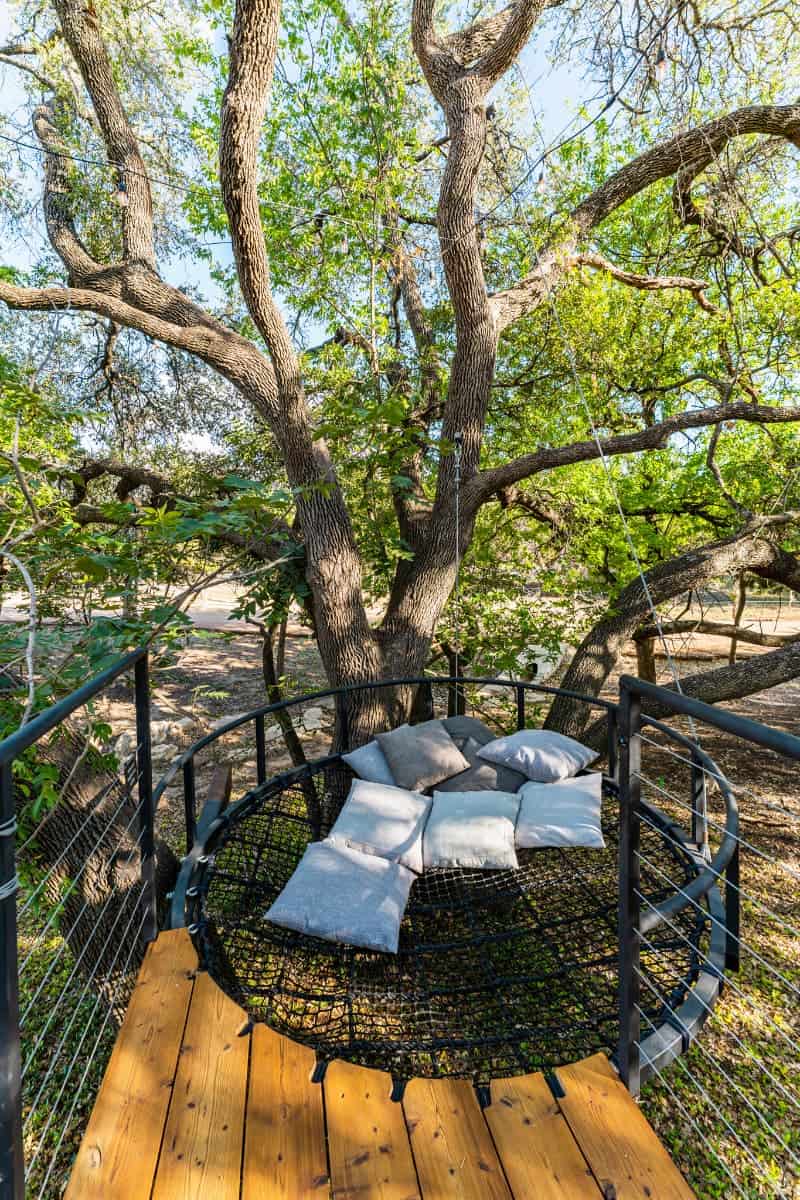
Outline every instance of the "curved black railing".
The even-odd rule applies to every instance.
[[[331,697],[337,700],[360,693],[396,687],[412,687],[460,689],[466,686],[503,687],[514,693],[516,700],[516,723],[518,731],[526,726],[526,695],[533,693],[568,699],[606,712],[608,726],[606,743],[607,775],[618,784],[618,737],[619,703],[542,683],[494,677],[417,676],[361,683],[321,690],[260,706],[227,722],[200,738],[175,759],[154,789],[155,805],[180,771],[183,775],[187,848],[190,854],[197,832],[197,811],[195,761],[197,754],[223,737],[249,723],[255,726],[257,784],[267,782],[265,727],[267,717]],[[696,742],[665,724],[642,714],[641,721],[688,751],[702,780],[709,774],[717,782],[725,802],[725,832],[722,842],[707,867],[696,876],[690,889],[676,895],[645,916],[645,932],[704,897],[726,869],[736,850],[738,829],[738,812],[732,787],[712,759]],[[698,809],[692,840],[704,844],[707,838],[704,809]],[[345,731],[341,753],[349,750]],[[659,698],[666,689],[656,688]]]
[[[744,848],[794,880],[800,878],[796,868],[754,848],[739,832],[738,796],[712,757],[694,739],[641,711],[643,705],[657,705],[660,713],[685,716],[793,761],[800,761],[800,738],[626,675],[620,680],[620,704],[532,681],[443,676],[379,681],[327,689],[262,706],[223,724],[193,744],[175,760],[154,790],[152,784],[147,648],[130,653],[0,744],[0,1192],[21,1200],[24,1192],[20,1050],[19,980],[23,968],[17,964],[16,858],[28,843],[17,846],[14,761],[122,675],[135,675],[136,744],[131,763],[126,764],[124,787],[138,851],[140,877],[131,893],[136,907],[119,906],[124,922],[107,934],[118,942],[106,974],[112,983],[124,959],[123,974],[136,967],[142,944],[155,935],[156,900],[153,845],[156,804],[179,771],[183,776],[188,858],[199,851],[195,766],[198,753],[248,723],[253,723],[258,783],[267,782],[266,720],[331,696],[336,700],[339,732],[346,739],[347,695],[402,685],[428,689],[432,713],[432,689],[443,685],[456,700],[469,687],[499,686],[515,695],[517,728],[525,727],[530,696],[563,696],[607,714],[607,772],[620,799],[619,922],[619,1042],[617,1061],[623,1081],[635,1092],[644,1077],[655,1076],[690,1122],[680,1096],[662,1076],[662,1067],[676,1058],[693,1087],[692,1067],[682,1054],[716,1003],[725,972],[738,967],[740,953],[752,955],[774,989],[793,999],[800,991],[766,947],[755,950],[739,932],[739,903],[748,894],[739,881],[739,855]],[[666,1008],[669,1020],[649,1031],[640,1028],[639,981],[653,987],[639,959],[653,929],[663,924],[681,937],[673,918],[691,904],[711,926],[708,948],[698,962],[696,983],[679,1008]],[[656,819],[661,833],[691,855],[698,869],[691,881],[656,904],[639,893],[639,830]],[[674,822],[642,797],[642,784],[651,784],[641,770],[641,743],[649,741],[644,729],[654,730],[667,751],[691,768],[690,797],[679,804],[691,814],[691,829]],[[747,1051],[762,1085],[755,1097],[759,1104],[770,1090],[800,1113],[800,1102],[773,1064],[756,1059]],[[80,1001],[97,972],[81,983],[77,963],[53,1006],[36,1046],[73,996],[70,981],[75,977],[76,997],[67,1024],[84,1021]],[[45,1129],[35,1154],[47,1159],[42,1197],[66,1132],[72,1133],[73,1100],[52,1156]],[[718,823],[708,819],[705,790],[708,782],[720,789],[725,816]],[[800,1049],[770,1007],[761,1018],[776,1040]],[[750,903],[789,935],[795,933],[786,918],[751,893]],[[772,1127],[767,1135],[778,1144],[778,1162],[800,1161]],[[755,1160],[743,1135],[726,1119],[726,1129],[746,1158]],[[727,975],[731,989],[753,1003],[753,979],[739,985]],[[71,1098],[70,1072],[80,1056],[76,1051],[58,1094]],[[790,807],[777,806],[787,828],[800,818]],[[710,826],[719,838],[713,855],[706,852]],[[700,1087],[699,1094],[705,1106],[719,1097]],[[740,1195],[734,1171],[719,1161]],[[86,1083],[85,1069],[75,1099]]]

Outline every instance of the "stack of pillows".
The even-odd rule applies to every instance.
[[[343,757],[357,777],[327,839],[308,845],[302,860],[266,915],[268,921],[328,940],[397,953],[400,926],[414,879],[423,872],[443,868],[512,869],[518,866],[516,849],[561,846],[605,847],[600,824],[601,773],[578,775],[598,757],[594,751],[565,735],[543,730],[525,730],[496,740],[489,729],[473,717],[459,716],[395,728]]]

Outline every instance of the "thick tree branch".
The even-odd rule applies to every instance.
[[[574,209],[567,224],[567,232],[557,244],[544,247],[538,255],[536,269],[517,284],[492,296],[492,307],[499,330],[505,329],[521,316],[534,310],[575,264],[575,257],[580,241],[619,207],[660,180],[688,170],[690,165],[693,178],[712,163],[732,140],[752,133],[772,138],[777,137],[800,147],[800,105],[755,105],[739,109],[724,117],[680,133],[640,155],[611,176]]]
[[[42,105],[35,110],[33,121],[35,133],[46,152],[45,160],[43,207],[49,240],[67,269],[70,283],[78,285],[101,274],[105,268],[92,257],[76,231],[72,217],[71,192],[64,147],[52,122],[53,114],[49,107]]]
[[[65,39],[81,72],[102,132],[109,158],[120,170],[122,183],[127,191],[128,205],[122,209],[123,251],[126,262],[138,263],[155,270],[152,199],[148,177],[135,134],[129,122],[120,98],[94,9],[80,0],[53,0]]]
[[[705,297],[704,292],[709,286],[708,281],[682,276],[652,276],[633,273],[620,268],[599,253],[584,252],[576,255],[574,261],[577,266],[586,266],[606,272],[614,279],[638,290],[653,291],[679,289],[691,292],[699,305],[708,312],[718,315],[722,312]]]
[[[692,634],[701,634],[734,639],[750,644],[771,647],[778,647],[800,640],[800,634],[790,634],[784,635],[772,634],[734,624],[712,622],[701,620],[684,619],[661,623],[660,629],[653,624],[640,627],[634,634],[634,640],[638,642],[658,638],[662,632],[665,636]]]
[[[587,634],[578,648],[562,680],[561,687],[596,697],[616,664],[622,647],[650,614],[650,598],[656,607],[686,594],[719,576],[763,568],[778,568],[784,552],[775,545],[782,527],[797,520],[797,514],[777,514],[773,523],[768,526],[765,519],[752,521],[731,537],[694,548],[645,572],[647,591],[638,577],[626,586],[615,599],[608,612]],[[591,715],[586,706],[576,706],[559,696],[553,703],[546,722],[547,727],[580,737]]]
[[[690,429],[716,425],[726,421],[739,420],[760,424],[800,422],[800,408],[756,405],[742,400],[705,409],[685,411],[635,432],[599,439],[603,454],[608,457],[647,450],[664,449],[673,434]],[[542,471],[600,458],[600,449],[594,439],[554,448],[543,448],[498,467],[482,471],[465,486],[463,504],[471,509],[476,509],[498,491]]]

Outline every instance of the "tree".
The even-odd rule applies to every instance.
[[[0,297],[12,310],[85,312],[202,360],[245,399],[268,430],[292,494],[316,638],[331,685],[422,673],[462,558],[488,505],[533,503],[524,489],[545,472],[667,448],[676,436],[714,429],[707,467],[712,473],[719,432],[733,422],[777,428],[800,419],[800,410],[775,402],[775,361],[761,393],[734,322],[743,278],[732,268],[743,263],[764,289],[780,288],[792,274],[793,234],[764,230],[745,203],[734,204],[745,176],[774,171],[786,147],[800,146],[800,106],[772,102],[748,103],[669,135],[646,127],[634,131],[632,158],[604,172],[605,139],[581,179],[562,186],[565,209],[549,228],[521,204],[502,168],[503,146],[491,126],[497,112],[489,97],[514,66],[548,6],[538,0],[515,0],[497,13],[448,32],[436,17],[433,0],[414,0],[410,38],[430,94],[399,82],[414,70],[392,20],[369,6],[358,22],[336,4],[308,11],[305,34],[294,8],[286,15],[288,45],[312,79],[315,23],[327,23],[332,97],[356,94],[361,119],[343,158],[363,192],[355,199],[342,185],[312,118],[310,143],[291,144],[274,117],[299,90],[284,68],[279,73],[279,98],[268,116],[281,33],[277,0],[239,0],[235,7],[216,143],[221,194],[246,318],[224,321],[159,274],[152,181],[156,156],[145,152],[127,110],[102,30],[117,18],[73,0],[55,0],[59,51],[81,76],[76,98],[55,84],[56,101],[36,106],[32,123],[45,154],[44,211],[50,242],[66,272],[66,285],[0,279]],[[672,296],[710,331],[701,373],[717,402],[691,404],[691,379],[675,383],[680,399],[642,391],[638,411],[623,402],[611,409],[598,437],[587,436],[585,415],[561,417],[559,441],[515,455],[502,453],[515,424],[494,403],[499,370],[521,358],[526,337],[552,318],[554,292],[569,300],[585,272],[658,303]],[[335,423],[343,386],[326,409],[314,398],[319,382],[314,355],[299,353],[273,285],[265,228],[270,232],[270,201],[286,194],[287,172],[312,160],[330,165],[299,235],[304,247],[329,239],[330,199],[337,191],[353,228],[370,221],[372,236],[357,256],[369,270],[367,333],[345,323],[336,329],[322,392],[338,364],[357,354],[367,367],[346,417],[380,410],[384,428],[378,466],[396,521],[383,619],[373,628],[366,611],[363,495],[351,487],[352,463],[335,457],[324,434]],[[657,208],[671,202],[670,238],[716,269],[715,281],[682,272],[643,272],[611,260],[602,242],[616,243],[627,214],[645,224],[652,196]],[[92,227],[70,157],[80,132],[94,127],[116,174],[118,230]],[[435,230],[446,293],[437,306],[425,302],[411,230]],[[425,203],[426,190],[402,184],[410,162],[445,153],[435,215],[406,210],[404,202]],[[737,570],[763,566],[762,543],[774,544],[781,526],[747,519],[735,534]],[[435,125],[434,98],[445,128],[427,147],[401,148],[414,113]],[[283,295],[304,270],[291,243],[272,253]],[[490,195],[514,218],[493,246]],[[322,286],[329,286],[350,255],[340,250],[323,257]],[[350,718],[356,738],[367,735],[378,715],[366,704]],[[486,279],[520,264],[528,265],[512,284],[492,289]],[[463,438],[458,529],[456,522],[454,445]],[[675,33],[696,47],[714,24],[689,31],[678,16]],[[583,670],[587,651],[567,675],[598,687],[601,673]],[[798,318],[794,307],[786,320],[772,313],[782,339]],[[741,514],[718,479],[728,521]],[[759,36],[759,15],[746,13],[746,36]],[[647,44],[635,52],[646,77],[651,68]],[[603,636],[605,662],[622,630]],[[320,290],[309,300],[305,317],[320,313]],[[679,562],[658,578],[684,578]],[[380,295],[389,300],[388,316],[377,318]],[[393,697],[395,718],[411,698]],[[341,115],[331,114],[332,128],[341,137]],[[261,144],[269,149],[266,181]]]

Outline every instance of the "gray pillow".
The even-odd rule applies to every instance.
[[[327,840],[308,846],[300,862],[286,885],[266,914],[266,919],[284,927],[327,940],[393,953],[397,953],[400,926],[415,875],[405,867],[376,856],[332,844]]]
[[[367,780],[377,783],[393,786],[395,781],[385,757],[377,741],[374,740],[351,752],[342,755],[342,758],[361,779]]]
[[[356,778],[352,784],[349,794],[340,814],[328,836],[327,841],[400,863],[419,874],[423,871],[422,836],[432,801],[419,793]]]
[[[463,742],[470,738],[474,739],[481,747],[496,738],[496,734],[492,729],[477,718],[464,714],[443,718],[442,725],[461,748]]]
[[[515,795],[496,791],[450,792],[436,791],[423,838],[424,869],[463,867],[485,869],[505,869],[518,867],[515,849],[515,824],[519,808],[519,799]]]
[[[528,779],[542,783],[551,783],[573,776],[597,759],[599,753],[565,735],[547,730],[529,730],[525,729],[509,736],[499,738],[483,746],[478,752],[481,759],[511,768],[524,774]]]
[[[508,768],[483,761],[478,756],[482,744],[469,736],[459,748],[470,763],[469,769],[439,783],[436,789],[442,791],[471,791],[490,790],[516,793],[526,781],[525,776]]]
[[[520,806],[516,834],[516,843],[519,848],[531,848],[565,846],[605,847],[601,826],[602,774],[593,774],[546,784],[527,782],[519,792]]]
[[[439,720],[432,720],[413,726],[405,724],[387,733],[378,734],[377,739],[397,785],[410,790],[422,791],[468,768],[470,764],[457,747]]]

